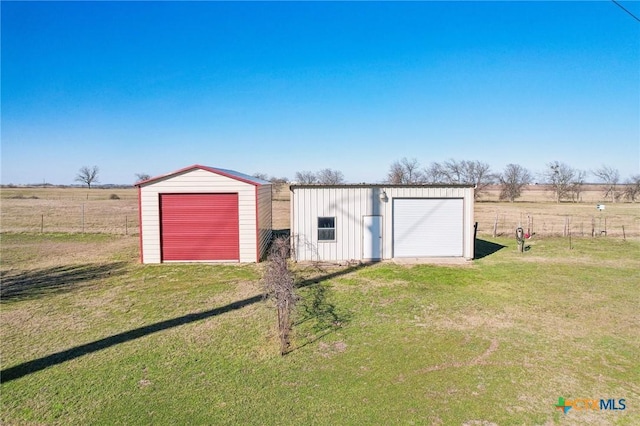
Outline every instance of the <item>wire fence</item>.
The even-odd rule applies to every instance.
[[[536,235],[541,236],[605,237],[622,238],[640,238],[640,218],[627,216],[600,214],[587,215],[581,214],[576,215],[542,214],[523,214],[515,212],[498,212],[491,218],[485,216],[483,221],[478,221],[477,234],[488,236],[510,236],[515,235],[516,228],[522,227],[525,233],[530,236]]]
[[[139,233],[139,221],[137,203],[117,200],[109,201],[92,201],[84,202],[70,201],[63,203],[46,200],[25,200],[21,203],[15,201],[8,203],[3,200],[1,221],[0,225],[2,232],[54,233],[58,232],[69,233],[103,233],[127,235],[134,235]]]
[[[577,204],[529,203],[512,205],[508,203],[476,203],[474,221],[478,223],[477,233],[481,236],[514,236],[516,227],[521,226],[528,235],[553,236],[636,238],[640,238],[640,208],[634,204],[609,205],[605,211],[596,211],[595,205]],[[83,233],[104,233],[126,235],[134,235],[139,233],[139,216],[137,199],[126,195],[116,199],[85,199],[78,197],[70,199],[46,198],[2,198],[0,208],[0,231],[5,232],[51,233],[56,232]],[[289,227],[289,211],[288,202],[273,202],[273,224],[275,229],[284,229]]]

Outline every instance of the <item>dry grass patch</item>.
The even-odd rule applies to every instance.
[[[7,272],[13,269],[20,271],[54,268],[64,265],[77,265],[100,264],[111,261],[136,261],[139,239],[132,236],[118,236],[102,234],[63,234],[59,233],[45,234],[9,233],[0,234],[2,262],[0,266],[0,271]]]

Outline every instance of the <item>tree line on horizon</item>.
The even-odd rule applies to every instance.
[[[522,195],[522,189],[534,182],[534,174],[522,165],[512,163],[507,165],[502,172],[494,172],[489,164],[476,160],[458,160],[452,159],[442,162],[433,162],[424,168],[415,157],[410,159],[405,157],[390,164],[385,180],[381,183],[394,185],[451,184],[474,185],[476,198],[486,192],[489,186],[496,185],[500,187],[499,200],[513,202]],[[589,172],[572,167],[560,161],[551,161],[539,176],[539,180],[551,188],[556,202],[567,200],[578,202],[589,175],[595,176],[604,187],[604,197],[614,203],[624,198],[634,203],[640,196],[640,174],[633,175],[622,183],[618,169],[606,165]],[[342,171],[326,168],[317,172],[305,171],[296,172],[293,181],[298,184],[312,184],[327,185],[346,184]],[[290,182],[287,178],[269,178],[265,173],[257,173],[253,176],[279,184]]]
[[[476,160],[458,160],[452,159],[442,162],[433,162],[424,168],[416,158],[403,158],[393,162],[389,167],[384,183],[393,185],[450,184],[474,185],[476,198],[486,192],[489,186],[496,185],[500,187],[499,200],[513,202],[522,195],[522,190],[534,181],[534,174],[526,168],[518,164],[507,164],[502,172],[494,172],[489,164]],[[539,176],[540,181],[551,188],[556,202],[567,200],[578,202],[585,185],[587,176],[592,175],[598,179],[600,184],[604,185],[604,197],[614,203],[622,199],[634,202],[640,198],[640,174],[633,175],[622,183],[618,169],[603,164],[600,168],[589,172],[574,168],[563,162],[553,161],[546,164],[546,168]],[[326,168],[316,172],[308,171],[296,171],[293,181],[298,184],[338,185],[346,183],[342,171]],[[78,171],[75,180],[84,184],[89,188],[98,181],[99,170],[98,166],[83,166]],[[291,182],[287,177],[270,177],[264,173],[253,173],[254,177],[272,182],[275,191]],[[143,173],[136,173],[136,183],[149,179],[150,175]]]

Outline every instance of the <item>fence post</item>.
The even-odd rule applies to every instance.
[[[495,237],[497,236],[498,218],[498,214],[496,211],[496,215],[494,223],[493,232],[493,237]]]
[[[85,206],[86,205],[82,204],[82,231],[83,235],[85,231]],[[88,194],[87,195],[88,197]]]
[[[572,244],[571,233],[569,230],[569,250],[572,250]]]
[[[128,216],[125,215],[125,235],[128,235]]]
[[[41,233],[43,233],[44,225],[44,214],[42,214],[41,217]]]

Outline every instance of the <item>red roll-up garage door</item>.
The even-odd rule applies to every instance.
[[[239,260],[239,227],[238,194],[160,194],[162,261],[203,261],[224,260],[235,261]]]

